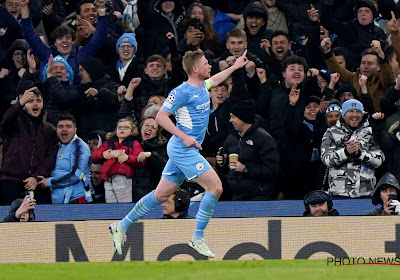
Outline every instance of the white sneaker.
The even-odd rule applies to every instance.
[[[212,258],[216,257],[215,256],[210,250],[206,244],[203,239],[199,238],[192,238],[188,244],[188,245],[202,255]]]
[[[121,234],[117,229],[117,225],[116,223],[112,223],[109,228],[113,238],[113,241],[115,249],[119,255],[122,255],[122,247],[126,241],[127,238],[125,234]]]

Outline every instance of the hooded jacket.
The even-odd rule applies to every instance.
[[[18,74],[21,68],[16,68],[14,63],[12,59],[14,51],[18,50],[22,51],[25,55],[24,60],[25,58],[25,64],[23,68],[28,69],[26,61],[26,54],[29,48],[29,46],[24,39],[16,39],[13,43],[9,49],[7,54],[7,58],[5,62],[3,67],[9,70],[9,74],[4,77],[5,78],[0,78],[0,116],[2,116],[5,112],[11,105],[11,101],[15,100],[17,96],[16,89],[21,78]]]
[[[23,199],[19,198],[17,199],[15,199],[11,204],[10,208],[9,213],[5,218],[3,221],[4,222],[20,222],[20,220],[15,216],[16,212],[23,202]],[[29,221],[33,221],[35,219],[35,215],[33,210],[29,210]]]
[[[254,196],[266,195],[266,200],[277,193],[276,184],[276,180],[278,176],[280,163],[278,147],[274,139],[264,130],[255,123],[242,136],[236,131],[232,132],[227,138],[223,146],[224,154],[238,153],[239,157],[239,161],[245,165],[247,169],[247,173],[241,172],[229,171],[227,180],[233,195],[232,200],[247,200]],[[225,167],[228,165],[225,161]]]
[[[372,198],[372,204],[375,205],[381,204],[381,208],[378,208],[368,214],[369,215],[375,215],[373,216],[382,215],[390,215],[385,212],[383,205],[383,202],[380,196],[381,187],[384,185],[389,185],[396,189],[398,196],[400,193],[400,188],[399,183],[395,176],[391,173],[387,173],[382,176],[382,177],[377,184]]]
[[[372,136],[372,129],[369,125],[368,120],[368,114],[365,114],[363,120],[357,128],[353,130],[348,127],[342,118],[337,122],[335,126],[328,128],[323,137],[321,148],[321,160],[329,169],[329,174],[328,178],[329,184],[329,191],[332,196],[343,196],[352,198],[368,196],[372,195],[376,181],[375,174],[375,169],[382,165],[385,159],[384,153],[375,142]],[[347,156],[345,152],[346,146],[346,142],[352,139],[357,140],[361,145],[359,157],[354,155]]]

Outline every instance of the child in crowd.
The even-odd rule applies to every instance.
[[[115,131],[108,134],[106,142],[93,152],[92,157],[93,163],[105,161],[100,170],[100,179],[105,181],[104,185],[105,191],[105,197],[106,203],[111,203],[132,202],[132,179],[134,172],[134,167],[143,167],[147,163],[145,158],[139,161],[138,156],[140,153],[144,151],[140,143],[136,140],[136,136],[138,136],[138,128],[131,120],[123,118],[119,120]]]

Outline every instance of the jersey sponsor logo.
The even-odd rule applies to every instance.
[[[196,165],[196,169],[199,170],[203,170],[204,166],[205,165],[201,162],[198,162]]]
[[[208,101],[204,103],[196,106],[196,109],[202,112],[208,111],[210,106],[210,101]]]

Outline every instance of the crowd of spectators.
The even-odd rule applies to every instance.
[[[235,71],[226,81],[210,90],[211,114],[201,152],[215,169],[223,182],[222,200],[253,200],[304,199],[307,215],[317,212],[332,212],[332,198],[374,197],[373,203],[383,205],[375,214],[397,212],[396,199],[382,193],[399,191],[400,101],[400,7],[396,0],[306,0],[215,1],[163,0],[83,0],[79,2],[58,0],[4,0],[0,8],[0,99],[2,158],[0,185],[0,205],[10,205],[16,199],[24,199],[29,191],[33,191],[37,203],[135,202],[155,188],[168,157],[165,147],[170,135],[158,125],[155,116],[170,92],[187,78],[182,66],[182,57],[186,51],[203,50],[214,74],[228,68],[247,50],[248,65]],[[187,180],[181,187],[192,197],[199,193],[199,185]],[[327,201],[323,211],[314,210],[312,202]]]

